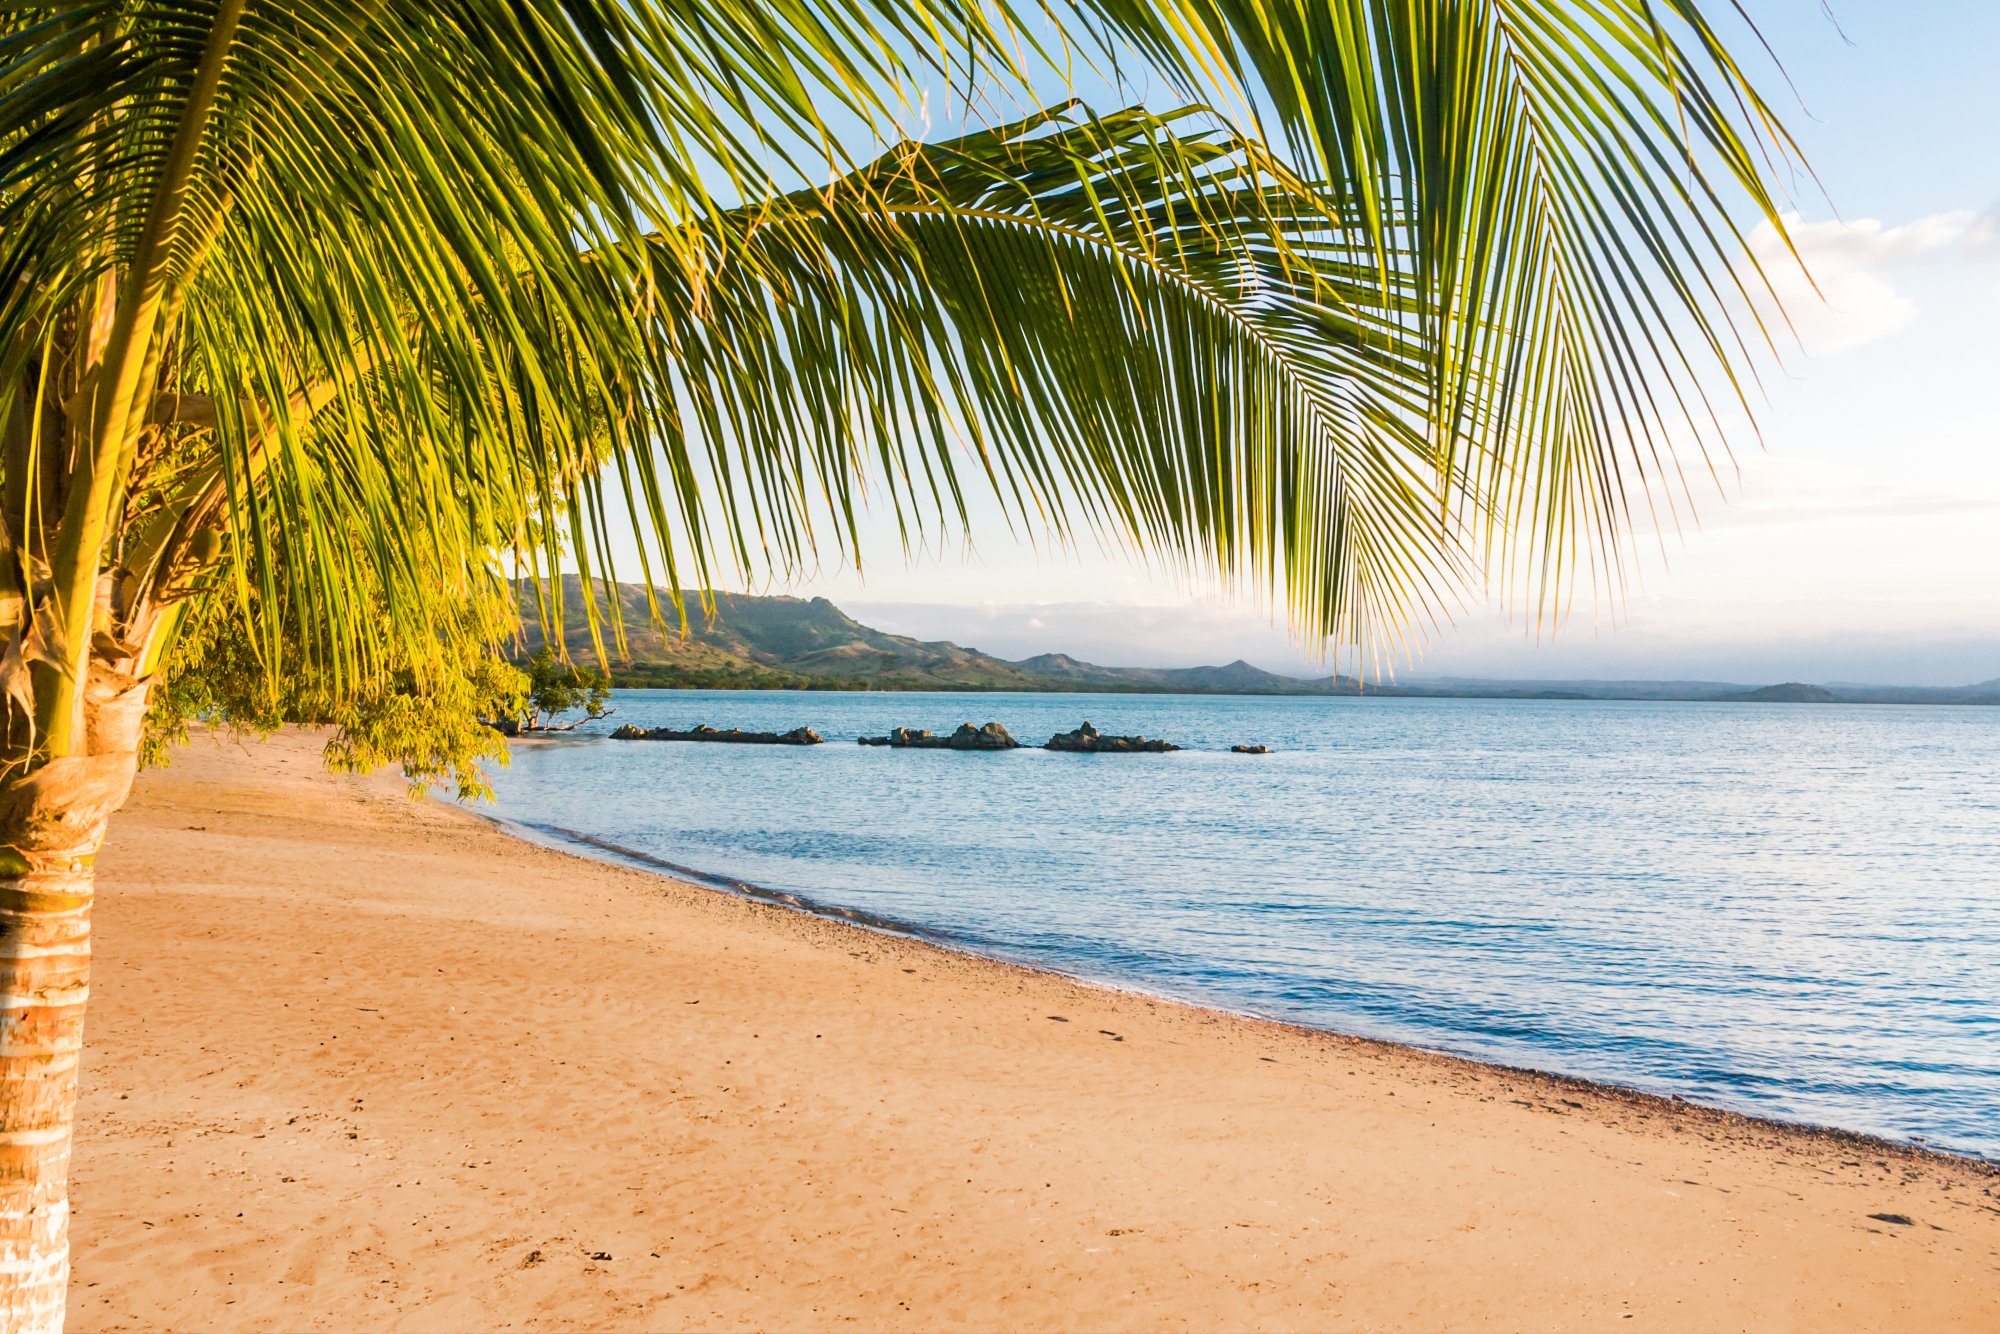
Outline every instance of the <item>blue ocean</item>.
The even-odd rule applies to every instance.
[[[1977,708],[1109,695],[619,691],[615,717],[555,742],[521,746],[495,783],[502,820],[595,855],[635,859],[900,929],[974,952],[1205,1005],[1665,1093],[1758,1115],[1839,1127],[2000,1159],[2000,713]],[[992,719],[1031,745],[1088,720],[1105,731],[1164,737],[1188,748],[1173,754],[968,753],[860,748],[854,738],[906,725],[939,731]],[[782,730],[810,724],[828,743],[809,748],[610,741],[603,735],[619,723]],[[1272,755],[1230,754],[1233,743],[1267,743]]]

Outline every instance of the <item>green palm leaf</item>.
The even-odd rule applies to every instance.
[[[826,496],[840,541],[853,544],[856,479],[884,476],[909,532],[935,514],[962,517],[966,465],[1023,519],[1065,535],[1078,525],[1223,576],[1258,575],[1291,591],[1296,622],[1310,633],[1355,636],[1368,624],[1390,631],[1464,567],[1456,536],[1438,524],[1441,477],[1425,435],[1421,385],[1428,352],[1411,318],[1414,290],[1400,274],[1385,288],[1368,237],[1247,142],[1201,125],[1200,114],[1158,118],[1136,108],[1095,119],[1073,106],[938,145],[905,144],[832,186],[731,215],[708,282],[667,296],[661,330],[690,426],[665,442],[677,473],[722,478],[713,507],[741,561],[756,560],[753,537],[794,563],[812,551],[813,497]]]
[[[907,525],[962,512],[963,444],[1022,518],[1106,528],[1157,555],[1278,578],[1304,635],[1385,633],[1436,605],[1470,549],[1555,582],[1580,551],[1612,557],[1635,490],[1671,464],[1664,441],[1677,424],[1709,440],[1705,393],[1737,360],[1728,187],[1770,213],[1749,146],[1774,127],[1698,10],[1683,2],[1093,5],[1102,54],[1138,53],[1195,89],[1231,83],[1286,134],[1306,184],[1243,136],[1124,115],[1063,130],[1004,128],[846,172],[832,190],[781,192],[775,182],[832,146],[829,116],[882,124],[931,66],[1004,76],[1023,16],[1002,5],[717,6],[669,14],[580,2],[529,8],[206,4],[14,7],[0,96],[19,131],[0,150],[0,342],[9,392],[31,396],[41,334],[99,283],[149,276],[173,320],[135,359],[173,393],[209,401],[206,438],[245,580],[314,608],[345,659],[364,565],[421,634],[428,588],[461,584],[486,550],[522,549],[542,567],[604,547],[599,467],[652,525],[667,579],[709,582],[716,562],[790,566],[817,549],[810,504],[820,497],[850,544],[861,479],[881,468]]]

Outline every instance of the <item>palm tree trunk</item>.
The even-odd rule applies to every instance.
[[[126,800],[136,771],[137,747],[149,683],[123,674],[131,660],[114,663],[94,658],[83,704],[84,731],[92,753],[55,758],[0,785],[0,1331],[53,1334],[62,1328],[68,1273],[68,1173],[90,967],[90,922],[95,860],[110,814]]]
[[[0,1301],[0,1330],[44,1332],[61,1330],[69,1268],[67,1183],[90,960],[89,930],[93,872],[87,855],[72,859],[39,859],[40,867],[0,880]]]

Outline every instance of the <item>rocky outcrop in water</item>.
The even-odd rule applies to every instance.
[[[1001,750],[1017,748],[1021,745],[999,722],[990,722],[981,728],[969,723],[963,723],[949,736],[939,737],[927,730],[899,727],[880,737],[859,737],[858,743],[865,746],[884,746],[898,748],[921,748],[963,750]]]
[[[1231,747],[1232,753],[1260,755],[1271,753],[1269,746],[1262,744],[1236,744]]]
[[[1087,753],[1160,753],[1178,751],[1180,747],[1161,739],[1148,739],[1142,735],[1130,736],[1104,735],[1089,722],[1085,721],[1077,730],[1052,736],[1043,748],[1052,751]]]
[[[783,733],[750,731],[735,729],[714,729],[704,723],[686,731],[664,727],[645,729],[625,723],[610,734],[612,739],[631,740],[711,742],[745,744],[790,745],[814,745],[822,743],[823,738],[809,727],[799,727]]]

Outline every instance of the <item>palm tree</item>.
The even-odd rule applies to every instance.
[[[712,572],[852,555],[865,488],[911,540],[964,523],[970,489],[987,488],[1032,531],[1099,531],[1145,554],[1282,591],[1299,634],[1343,643],[1392,638],[1482,576],[1554,597],[1574,577],[1616,578],[1619,529],[1682,455],[1717,448],[1711,393],[1730,398],[1759,334],[1739,220],[1776,217],[1762,154],[1789,144],[1695,0],[700,0],[667,6],[647,0],[9,0],[0,17],[0,921],[0,1325],[58,1329],[67,1271],[66,1175],[88,974],[93,853],[131,783],[147,695],[193,595],[233,598],[274,665],[282,644],[353,688],[462,623],[443,608],[493,589],[502,565],[604,571],[613,526],[638,527],[647,584],[709,586]],[[919,107],[1016,103],[1072,65],[1108,87],[1143,69],[1168,102],[1097,113],[1073,102],[927,144],[896,128]],[[547,607],[615,630],[616,609]]]

